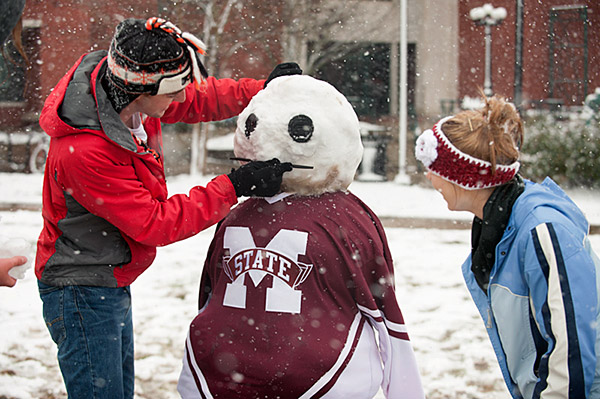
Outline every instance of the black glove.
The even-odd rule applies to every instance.
[[[232,169],[231,173],[227,175],[231,181],[238,197],[243,196],[251,196],[268,197],[279,193],[283,174],[284,173],[293,169],[291,163],[281,163],[277,158],[267,161],[252,161],[243,165],[237,169]]]
[[[264,87],[266,87],[269,82],[274,79],[281,76],[297,75],[301,75],[303,71],[302,70],[297,63],[293,62],[289,62],[287,63],[283,63],[276,66],[270,74],[265,82]]]

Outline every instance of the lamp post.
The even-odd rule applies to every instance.
[[[499,24],[507,17],[507,10],[503,7],[494,8],[491,4],[487,3],[480,7],[476,7],[470,10],[469,17],[478,25],[483,25],[485,34],[485,65],[484,88],[484,94],[490,97],[493,93],[492,89],[491,70],[491,27]]]

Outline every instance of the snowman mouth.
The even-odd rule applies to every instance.
[[[314,166],[295,164],[291,164],[292,168],[301,169],[314,169]],[[237,161],[248,162],[252,162],[253,160],[247,158],[233,157],[228,158],[231,160]]]

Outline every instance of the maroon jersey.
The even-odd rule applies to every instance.
[[[281,195],[273,199],[251,198],[237,206],[218,227],[205,263],[200,288],[200,310],[190,327],[183,367],[178,388],[183,398],[372,398],[381,386],[387,397],[420,398],[424,396],[414,356],[395,295],[392,259],[381,222],[366,205],[351,193],[337,192],[314,196]]]

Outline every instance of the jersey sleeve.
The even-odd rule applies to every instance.
[[[223,220],[216,225],[215,234],[209,246],[202,271],[200,281],[198,300],[198,309],[199,311],[208,304],[208,302],[212,294],[213,286],[213,281],[217,281],[218,276],[222,270],[222,267],[215,265],[217,267],[211,267],[212,262],[213,263],[222,261],[218,254],[217,247],[217,243],[222,243],[223,229],[220,228]]]
[[[383,363],[383,371],[384,375],[382,386],[386,398],[421,398],[425,397],[416,360],[402,313],[395,294],[395,280],[392,259],[383,227],[374,214],[370,214],[361,230],[367,234],[357,241],[357,234],[348,235],[345,239],[351,249],[353,262],[351,269],[354,280],[355,298],[359,310],[367,319],[373,328],[377,332],[380,355]]]

